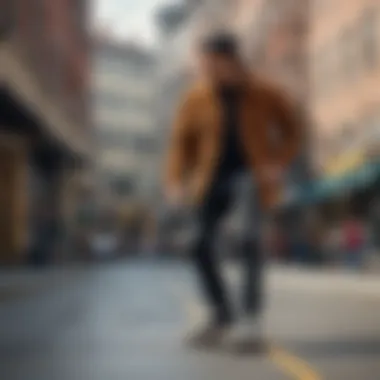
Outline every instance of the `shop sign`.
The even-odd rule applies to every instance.
[[[333,160],[332,159],[330,164],[328,164],[324,172],[324,177],[331,177],[340,176],[349,172],[356,169],[365,163],[365,153],[361,150],[357,150],[353,151],[349,151]]]

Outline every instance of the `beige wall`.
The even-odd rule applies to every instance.
[[[254,46],[253,46],[259,38],[261,38],[259,29],[260,25],[263,7],[265,0],[236,0],[236,9],[231,19],[232,26],[242,40],[243,46],[248,59],[250,58],[250,53]]]
[[[306,67],[306,61],[304,53],[306,44],[306,37],[303,31],[294,33],[298,23],[302,23],[307,15],[307,0],[277,0],[273,1],[267,0],[241,0],[236,3],[238,7],[233,23],[242,38],[249,59],[253,64],[253,69],[275,82],[287,90],[290,96],[297,100],[304,100],[307,92]]]
[[[311,111],[315,122],[314,139],[314,150],[315,166],[321,173],[328,169],[330,160],[338,160],[341,155],[358,148],[376,135],[375,127],[380,131],[380,5],[377,0],[327,0],[315,1],[311,10],[309,57],[312,86]],[[372,32],[370,19],[373,15],[374,23]],[[372,35],[375,42],[372,47],[369,42]],[[371,53],[374,57],[371,62]]]

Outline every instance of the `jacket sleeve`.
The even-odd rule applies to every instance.
[[[271,94],[273,110],[277,128],[278,126],[281,137],[281,143],[277,154],[276,155],[276,162],[285,167],[289,166],[300,152],[300,146],[302,133],[301,116],[299,111],[287,95],[275,89]]]
[[[192,117],[194,109],[193,105],[194,101],[193,96],[189,93],[183,98],[178,107],[169,140],[168,154],[167,155],[164,180],[164,185],[166,189],[172,187],[181,186],[190,166],[192,158],[192,150],[194,142],[193,123]]]

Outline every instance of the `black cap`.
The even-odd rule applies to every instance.
[[[232,33],[224,32],[219,32],[221,33],[216,33],[204,39],[202,46],[202,50],[206,53],[218,54],[227,56],[228,57],[237,57],[239,48],[238,47],[238,43],[236,37]]]

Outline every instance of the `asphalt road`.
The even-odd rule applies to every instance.
[[[312,274],[282,273],[281,269],[272,270],[268,280],[268,299],[266,311],[266,331],[272,347],[265,356],[236,358],[226,353],[191,351],[182,344],[182,337],[188,325],[194,325],[203,314],[193,284],[191,271],[183,264],[136,262],[113,264],[83,268],[70,268],[38,273],[15,273],[0,277],[0,378],[6,380],[210,380],[236,379],[275,380],[289,379],[310,380],[326,379],[339,380],[380,380],[380,292],[376,292],[371,284],[368,291],[358,292],[355,278],[346,281],[336,281],[334,276],[325,277]],[[236,271],[231,267],[227,273],[233,287],[238,278]]]

